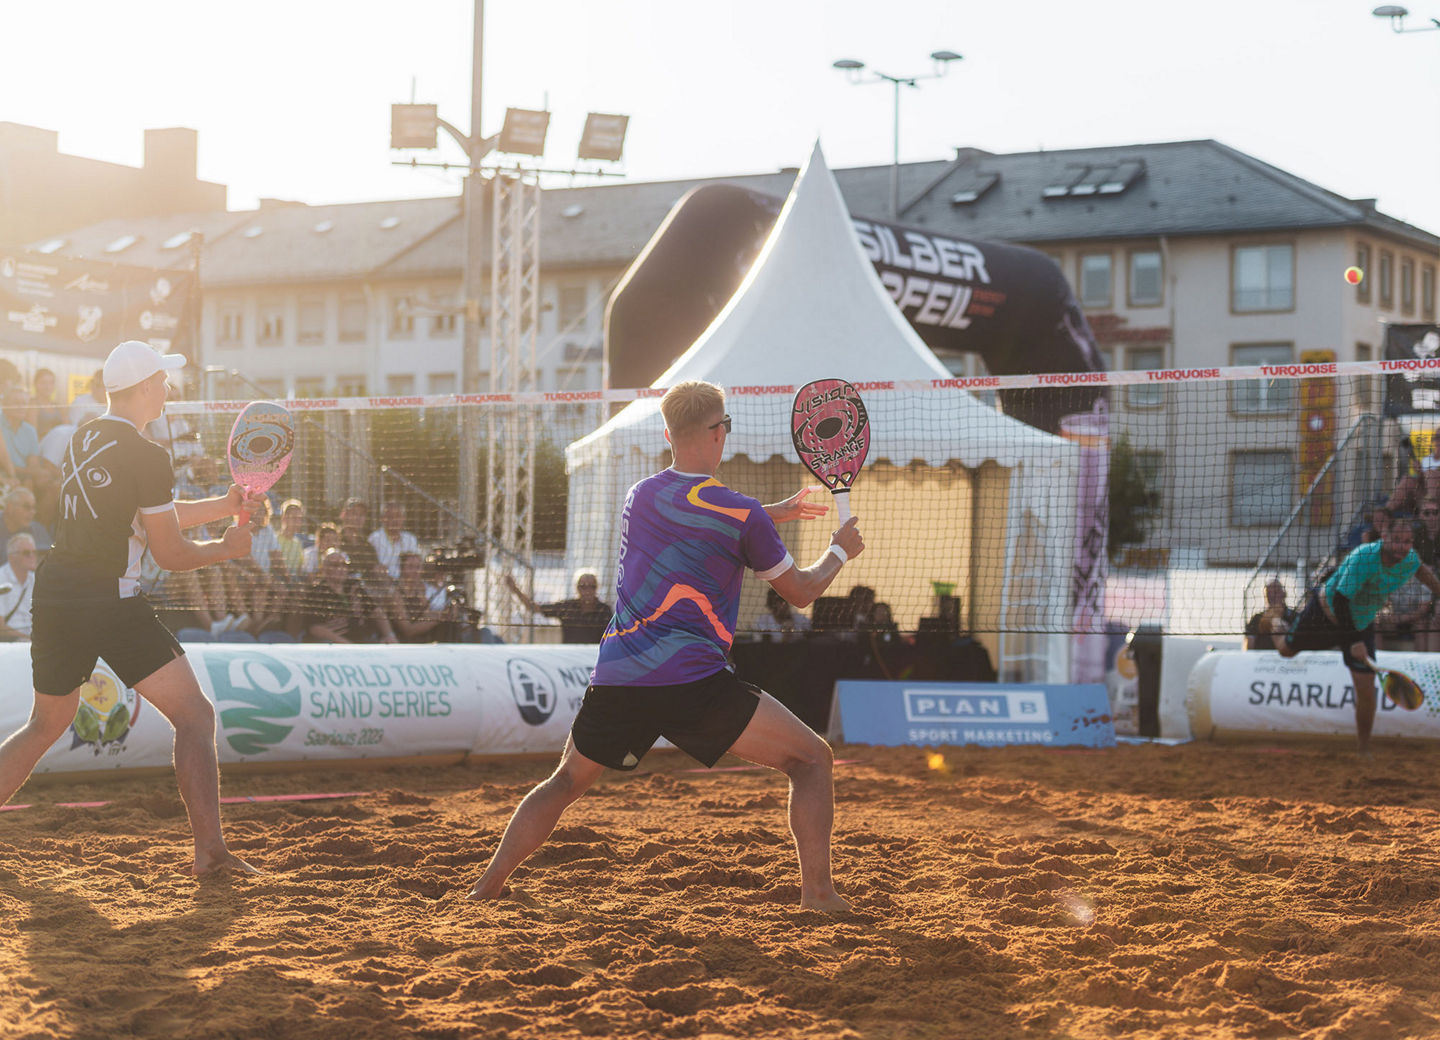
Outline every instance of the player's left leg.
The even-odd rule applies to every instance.
[[[567,738],[561,761],[553,774],[530,791],[521,802],[510,819],[496,852],[466,898],[473,900],[498,899],[510,874],[548,838],[565,810],[585,792],[603,772],[604,766],[591,760],[576,750],[573,738]]]
[[[1366,758],[1370,755],[1368,748],[1377,708],[1377,689],[1375,673],[1367,669],[1352,669],[1350,673],[1355,692],[1355,705],[1354,709],[1359,753]]]
[[[10,735],[0,746],[0,805],[5,804],[25,782],[41,757],[65,732],[74,720],[79,701],[78,689],[65,696],[52,696],[36,692],[31,713],[25,725]]]
[[[222,869],[230,869],[246,873],[259,873],[252,866],[230,852],[222,834],[216,735],[215,710],[202,691],[187,658],[180,656],[173,659],[133,685],[138,694],[157,708],[175,729],[173,758],[177,781],[190,823],[195,845],[193,873],[200,875]]]
[[[833,755],[827,742],[769,694],[761,694],[759,707],[729,752],[749,761],[784,771],[790,782],[789,818],[801,872],[801,905],[807,908],[826,911],[849,910],[849,903],[835,891],[831,871],[831,841],[834,811],[833,778]]]

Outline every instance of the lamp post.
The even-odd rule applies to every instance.
[[[1404,27],[1404,20],[1410,13],[1407,8],[1399,5],[1383,5],[1374,9],[1372,13],[1375,17],[1387,19],[1390,23],[1392,30],[1397,33],[1410,33],[1440,30],[1440,19],[1432,18],[1430,26],[1408,29]]]
[[[866,63],[853,59],[841,59],[833,62],[833,67],[845,72],[851,83],[872,83],[883,82],[891,84],[893,89],[893,121],[892,125],[893,153],[890,187],[892,219],[899,219],[899,185],[900,89],[902,85],[917,89],[920,80],[941,78],[947,74],[949,64],[962,59],[962,55],[948,50],[936,50],[930,56],[934,64],[933,72],[908,76],[896,76],[872,69],[868,79],[861,76]]]

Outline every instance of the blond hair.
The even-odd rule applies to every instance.
[[[702,430],[717,409],[724,411],[725,395],[721,387],[705,381],[690,380],[678,384],[668,390],[662,399],[660,407],[668,430],[673,438],[686,436]]]

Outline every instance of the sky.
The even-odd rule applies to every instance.
[[[643,181],[770,171],[801,164],[818,137],[833,168],[891,162],[895,88],[866,78],[870,69],[904,77],[931,73],[930,53],[944,48],[964,55],[943,77],[900,89],[900,154],[903,161],[944,159],[966,145],[1000,153],[1212,137],[1350,198],[1378,198],[1380,210],[1440,235],[1440,31],[1398,34],[1371,13],[1375,0],[1212,0],[1202,5],[1135,0],[1030,0],[1029,4],[938,0],[729,0],[708,6],[688,0],[489,0],[485,3],[482,130],[497,132],[507,106],[552,111],[545,166],[570,170],[586,111],[630,115],[624,162],[603,167]],[[198,129],[200,178],[228,185],[230,209],[253,208],[261,197],[324,203],[457,194],[458,172],[391,165],[395,160],[464,161],[459,147],[444,137],[437,152],[392,152],[387,145],[391,102],[435,102],[443,119],[469,130],[473,0],[130,0],[0,0],[7,41],[0,62],[0,120],[58,130],[61,152],[139,166],[145,128],[183,126]],[[1416,0],[1406,27],[1423,28],[1440,15],[1440,0]],[[841,57],[868,63],[857,84],[831,66]]]

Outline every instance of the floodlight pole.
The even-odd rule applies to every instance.
[[[911,76],[894,76],[874,69],[870,71],[871,78],[867,80],[859,77],[865,63],[850,59],[841,59],[834,62],[831,66],[845,72],[852,83],[866,83],[885,82],[891,84],[893,89],[892,142],[892,163],[890,179],[890,217],[895,220],[899,220],[900,120],[900,86],[917,88],[920,80],[941,78],[947,74],[949,62],[962,60],[962,56],[952,51],[940,50],[930,54],[935,66],[931,73]]]

